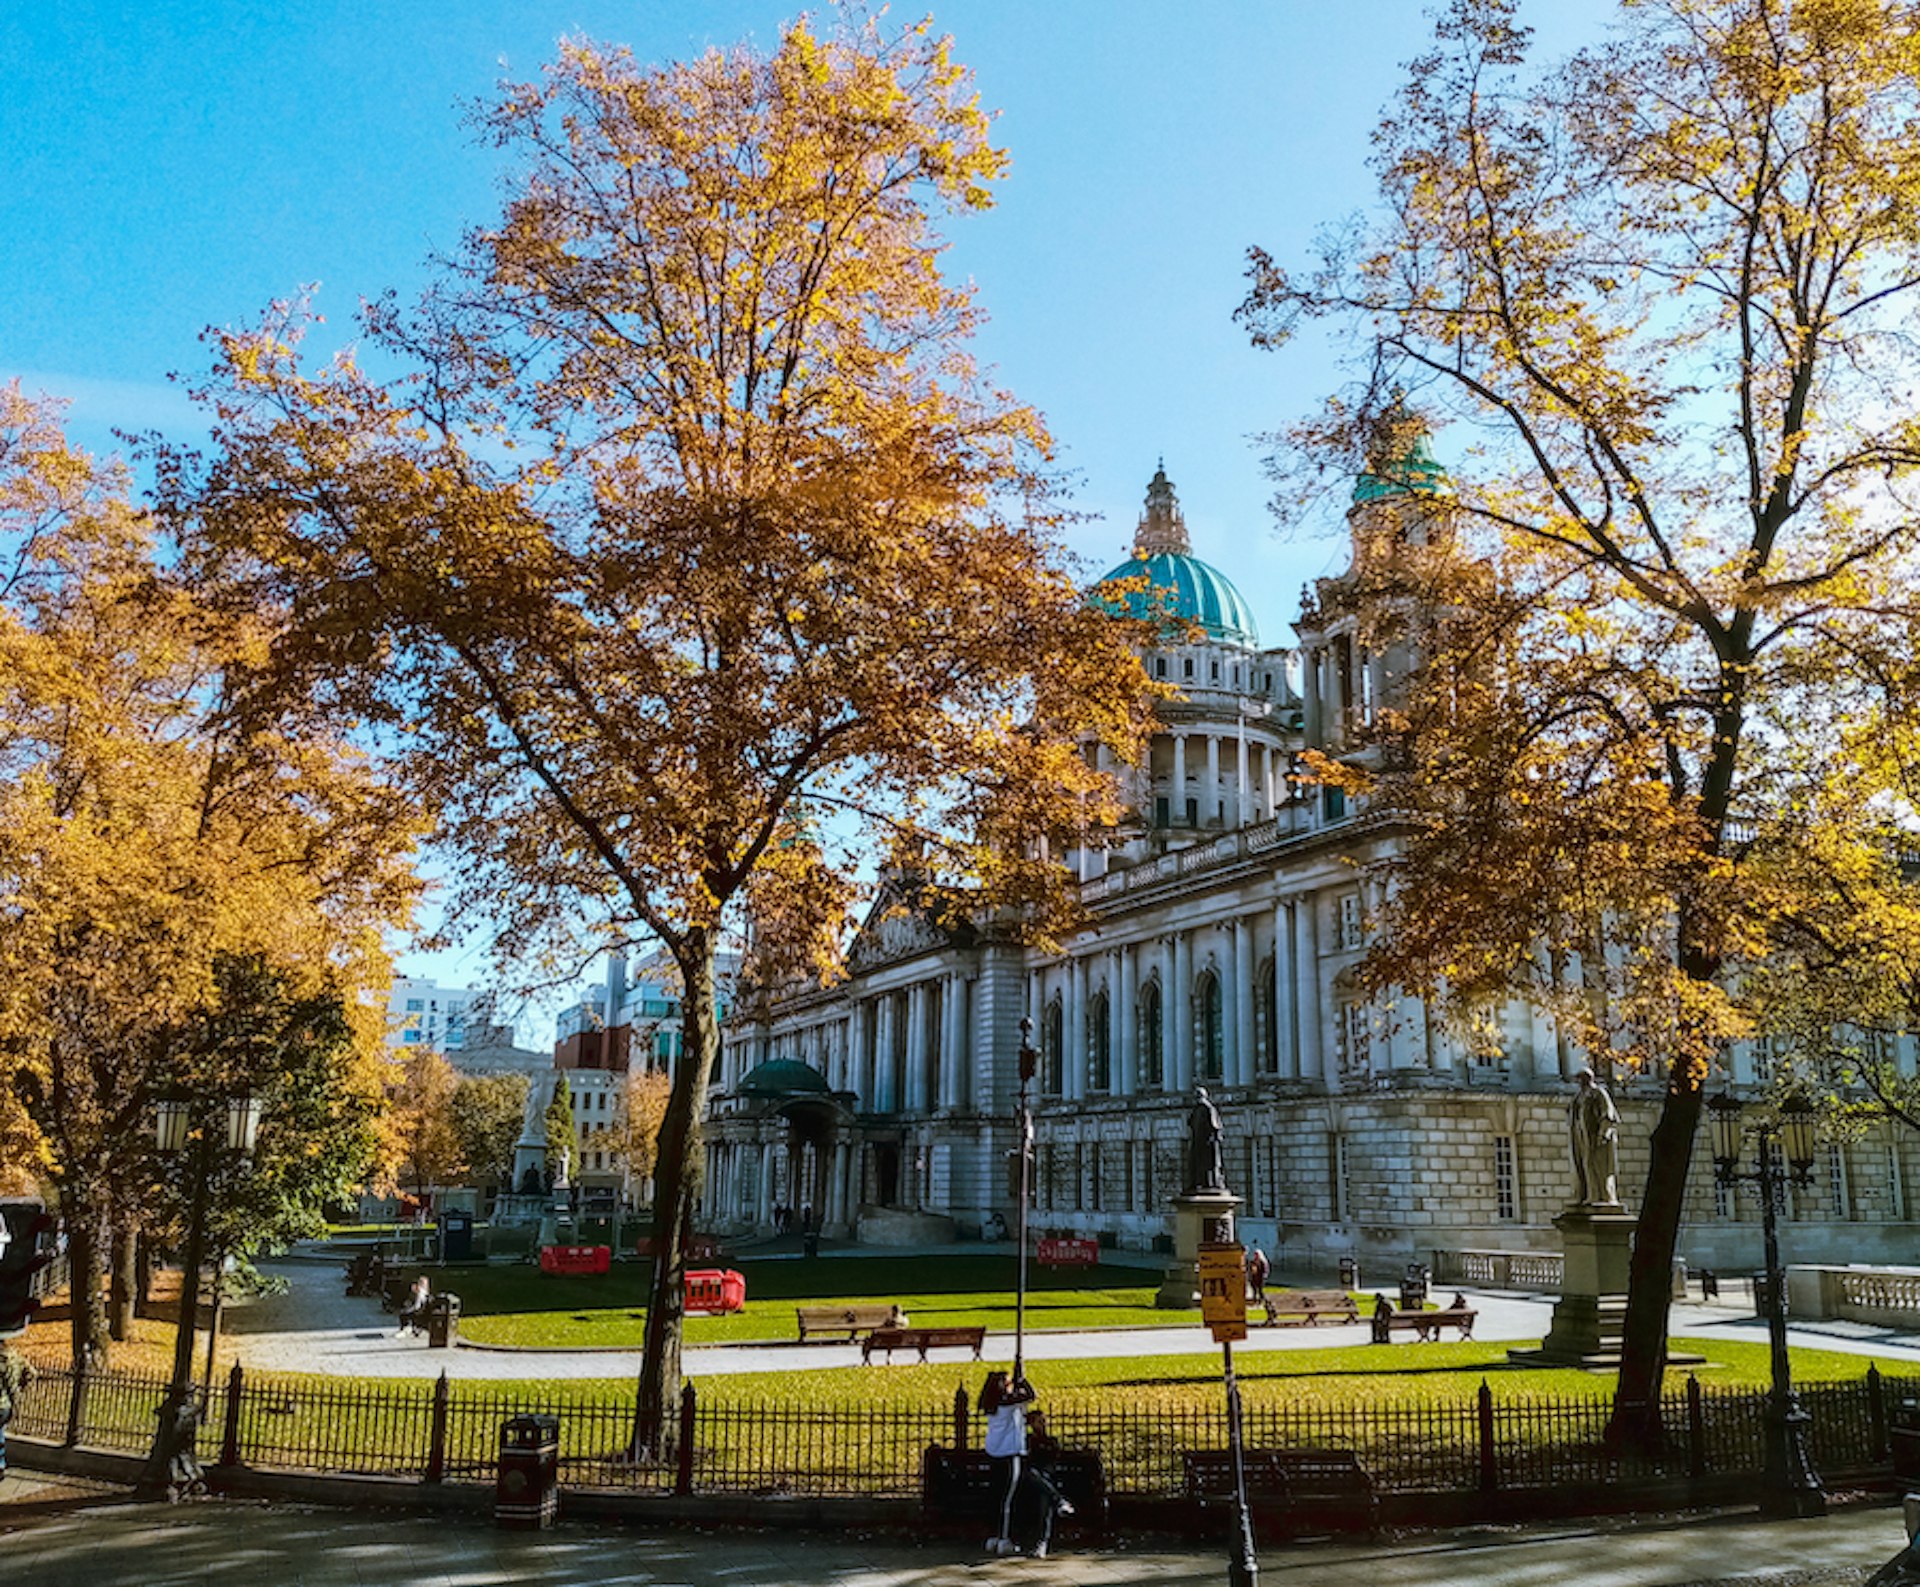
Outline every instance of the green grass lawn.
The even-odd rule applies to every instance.
[[[796,1306],[900,1303],[914,1324],[923,1326],[984,1325],[995,1330],[1012,1328],[1015,1311],[1010,1258],[984,1255],[923,1259],[821,1257],[810,1261],[746,1259],[729,1264],[746,1277],[748,1304],[739,1314],[689,1317],[685,1337],[688,1344],[797,1339]],[[531,1267],[459,1267],[429,1272],[436,1286],[461,1295],[463,1336],[479,1343],[541,1347],[639,1347],[643,1336],[649,1267],[626,1262],[605,1275],[548,1276]],[[1103,1267],[1030,1273],[1026,1325],[1035,1330],[1163,1325],[1175,1319],[1152,1305],[1157,1286],[1141,1268]]]

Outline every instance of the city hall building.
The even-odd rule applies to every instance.
[[[1034,1221],[1039,1228],[1147,1251],[1165,1242],[1195,1085],[1207,1086],[1224,1119],[1229,1186],[1244,1199],[1241,1235],[1304,1265],[1347,1252],[1393,1263],[1442,1251],[1558,1251],[1552,1219],[1573,1196],[1566,1107],[1584,1058],[1541,1013],[1516,1000],[1505,1012],[1498,1054],[1466,1050],[1418,998],[1371,1004],[1350,983],[1372,919],[1370,871],[1395,841],[1391,826],[1347,805],[1336,790],[1288,780],[1302,750],[1347,754],[1417,660],[1407,642],[1367,649],[1362,570],[1450,536],[1452,485],[1417,429],[1357,482],[1349,515],[1352,566],[1314,585],[1290,646],[1263,647],[1253,613],[1224,573],[1195,556],[1172,482],[1155,472],[1129,560],[1107,578],[1144,575],[1180,625],[1147,659],[1149,673],[1180,691],[1162,706],[1146,763],[1125,773],[1139,817],[1137,836],[1107,853],[1068,854],[1092,922],[1057,955],[1040,954],[982,926],[947,933],[917,914],[905,884],[884,885],[851,949],[847,979],[732,1013],[710,1104],[706,1227],[735,1236],[772,1229],[776,1208],[814,1215],[827,1237],[906,1245],[998,1234],[1015,1221],[1014,1120],[1023,1017],[1036,1046]],[[1812,1189],[1791,1192],[1788,1260],[1899,1260],[1914,1249],[1906,1195],[1915,1150],[1908,1133],[1887,1125],[1827,1150]],[[1759,1211],[1747,1191],[1716,1190],[1703,1146],[1679,1249],[1696,1266],[1757,1261]],[[1637,1208],[1658,1094],[1657,1077],[1619,1080],[1621,1194]],[[1735,1083],[1753,1081],[1754,1054],[1734,1053]]]

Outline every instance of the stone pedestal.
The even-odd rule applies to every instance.
[[[1550,1331],[1537,1351],[1510,1351],[1510,1358],[1531,1364],[1575,1365],[1596,1368],[1619,1365],[1627,1304],[1632,1236],[1637,1219],[1617,1206],[1609,1207],[1571,1206],[1553,1221],[1563,1240],[1563,1289],[1554,1309]]]
[[[1154,1302],[1158,1308],[1198,1310],[1199,1306],[1198,1255],[1203,1242],[1231,1243],[1235,1238],[1234,1216],[1243,1199],[1225,1191],[1192,1192],[1173,1199],[1174,1233],[1174,1260],[1168,1267]]]

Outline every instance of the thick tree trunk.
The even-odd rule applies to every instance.
[[[680,1360],[684,1305],[685,1243],[704,1182],[705,1155],[702,1122],[718,1038],[715,999],[715,936],[709,928],[689,932],[675,955],[683,978],[683,1049],[662,1125],[656,1162],[653,1238],[654,1257],[633,1438],[633,1457],[656,1459],[664,1455],[666,1429],[681,1392]]]
[[[103,1273],[109,1243],[106,1210],[93,1198],[85,1193],[71,1198],[67,1208],[68,1253],[70,1266],[70,1346],[74,1363],[99,1364],[105,1357],[110,1340]]]
[[[135,1257],[137,1234],[131,1225],[116,1220],[111,1235],[109,1310],[109,1333],[113,1342],[124,1342],[130,1337],[136,1309],[138,1279]]]
[[[149,1317],[152,1285],[153,1241],[147,1232],[139,1231],[134,1240],[134,1283],[133,1312],[136,1319]]]

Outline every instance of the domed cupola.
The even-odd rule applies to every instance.
[[[1230,581],[1215,568],[1193,556],[1184,518],[1162,463],[1151,480],[1135,536],[1133,558],[1103,576],[1102,584],[1145,576],[1152,589],[1135,590],[1109,604],[1123,604],[1130,615],[1141,618],[1164,613],[1171,623],[1196,627],[1212,640],[1252,648],[1258,647],[1257,629],[1250,608]]]

